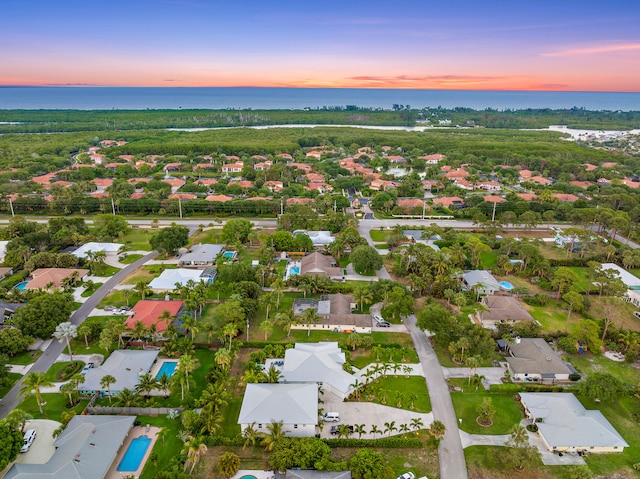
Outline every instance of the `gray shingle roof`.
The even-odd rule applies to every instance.
[[[318,387],[316,383],[286,384],[251,383],[247,385],[238,420],[238,424],[267,424],[273,421],[281,421],[285,424],[317,424],[318,418]]]
[[[507,357],[506,360],[513,371],[517,374],[549,374],[553,375],[558,374],[571,374],[570,370],[561,359],[550,347],[543,338],[523,338],[516,342],[509,343],[509,349],[514,357]]]
[[[322,343],[296,343],[295,347],[286,351],[284,365],[282,372],[283,379],[288,382],[325,382],[337,390],[345,394],[350,391],[354,377],[341,368],[345,361],[345,356],[338,346],[338,342],[324,342]]]
[[[4,477],[8,479],[102,479],[108,471],[135,420],[135,416],[101,416],[86,415],[73,417],[67,426],[54,443],[56,450],[54,454],[46,464],[14,464]]]
[[[101,379],[108,374],[116,378],[116,382],[111,385],[111,393],[121,391],[125,388],[134,389],[138,382],[140,376],[148,373],[160,352],[156,350],[116,350],[109,357],[103,365],[88,370],[85,376],[85,381],[80,387],[80,391],[107,391],[100,384]]]

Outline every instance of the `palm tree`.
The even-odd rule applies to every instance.
[[[355,289],[352,293],[355,301],[360,304],[360,311],[363,312],[363,304],[370,304],[373,299],[373,296],[366,285]]]
[[[285,288],[285,284],[282,278],[277,278],[271,285],[271,287],[277,298],[276,304],[276,308],[279,309],[282,292],[283,292]]]
[[[440,421],[438,420],[434,420],[431,425],[429,429],[430,434],[433,436],[437,439],[439,439],[443,437],[445,433],[445,428],[444,424]]]
[[[132,390],[125,387],[117,396],[117,404],[122,407],[132,407],[136,405],[138,401],[138,397],[136,393]]]
[[[194,316],[187,314],[183,314],[181,317],[182,326],[187,330],[191,337],[191,341],[194,341],[195,336],[198,332],[197,321]]]
[[[185,374],[185,378],[186,388],[189,392],[189,374],[196,368],[197,364],[197,359],[190,355],[182,355],[179,359],[178,364],[176,368],[181,371]]]
[[[147,295],[151,294],[151,290],[148,285],[148,283],[144,281],[140,281],[134,286],[133,290],[137,292],[137,293],[141,295],[141,299],[144,300]]]
[[[321,321],[322,318],[314,308],[308,308],[303,312],[302,317],[302,322],[306,324],[308,328],[308,337],[310,336],[311,326],[316,324]]]
[[[105,374],[100,381],[100,386],[101,388],[105,388],[107,389],[107,393],[109,397],[109,402],[111,402],[111,385],[116,382],[116,378],[115,378],[110,374]]]
[[[161,314],[158,319],[160,320],[158,321],[163,323],[165,327],[165,330],[168,329],[174,318],[168,310],[163,310]]]
[[[399,431],[405,438],[406,432],[407,434],[410,430],[408,424],[401,424],[399,427]]]
[[[167,436],[169,432],[169,429],[166,427],[161,427],[159,431],[156,434],[156,438],[161,440],[163,445],[165,444],[165,441]]]
[[[170,377],[163,373],[157,381],[158,386],[158,390],[160,390],[164,391],[164,398],[167,399],[171,384],[171,380]]]
[[[465,362],[465,366],[469,368],[468,386],[471,382],[472,373],[478,368],[480,364],[480,360],[479,357],[475,356],[471,356],[467,358]]]
[[[283,423],[283,421],[272,421],[271,423],[266,425],[267,433],[263,439],[261,443],[265,448],[265,450],[270,452],[278,441],[284,437],[285,433]]]
[[[68,395],[69,403],[70,407],[74,404],[73,400],[72,393],[74,390],[74,384],[71,382],[67,382],[60,387],[60,391],[63,393]]]
[[[268,320],[269,318],[269,313],[271,308],[276,302],[276,297],[275,292],[268,292],[262,294],[259,299],[259,304],[264,307],[266,311],[266,315],[265,319]]]
[[[138,383],[135,388],[136,394],[142,394],[147,400],[150,396],[150,393],[158,388],[158,385],[156,380],[150,372],[139,377]]]
[[[85,322],[84,322],[78,326],[77,330],[78,334],[82,335],[85,343],[86,349],[89,349],[88,338],[92,331],[90,324],[91,323]]]
[[[61,343],[65,340],[69,354],[70,360],[73,361],[72,351],[70,344],[70,339],[75,338],[78,336],[77,326],[69,322],[64,322],[57,325],[53,334],[54,337]]]
[[[133,295],[133,291],[131,289],[127,288],[128,289],[124,289],[120,290],[120,294],[123,299],[125,299],[127,306],[129,306],[129,300],[132,295]]]
[[[295,315],[292,309],[290,309],[285,312],[277,314],[274,319],[276,323],[282,326],[287,333],[287,337],[290,337],[290,332],[293,325],[299,324],[299,319]]]
[[[20,395],[29,395],[34,393],[39,410],[41,415],[43,415],[42,402],[40,388],[52,386],[52,382],[48,380],[44,372],[35,371],[27,374],[23,380],[20,389]]]
[[[217,329],[215,323],[210,322],[202,324],[202,330],[207,333],[208,343],[211,344],[213,340],[213,335]]]
[[[392,432],[397,431],[397,429],[395,421],[391,421],[389,422],[385,422],[384,425],[385,429],[384,430],[385,433],[388,433],[388,436],[390,436]]]
[[[423,422],[421,418],[420,417],[416,417],[411,419],[411,427],[416,433],[417,435],[417,431],[423,428]]]
[[[379,427],[375,424],[373,424],[370,431],[370,434],[373,434],[375,440],[376,437],[376,434],[379,434],[383,432],[378,428]]]
[[[79,385],[83,384],[84,383],[86,379],[84,375],[80,373],[76,373],[71,377],[70,381],[73,385],[76,390],[76,393],[80,394],[79,393]]]
[[[258,432],[255,427],[257,423],[253,422],[243,430],[242,435],[245,440],[243,446],[243,450],[248,446],[255,446],[260,436]]]
[[[205,454],[208,450],[207,446],[203,441],[203,437],[197,437],[189,436],[187,440],[184,445],[182,453],[187,455],[187,459],[184,466],[184,470],[187,471],[188,468],[190,475],[192,473],[201,456]]]
[[[228,337],[229,340],[228,345],[228,350],[230,351],[231,350],[232,340],[238,333],[239,329],[237,325],[235,323],[231,322],[232,323],[227,323],[223,328],[222,332],[223,336]]]
[[[270,320],[265,320],[260,323],[260,329],[264,330],[265,337],[264,335],[264,340],[267,341],[269,335],[273,330],[273,324]]]
[[[267,383],[269,383],[273,384],[278,383],[281,375],[281,372],[277,369],[273,367],[270,367],[266,375]]]
[[[214,359],[215,363],[225,371],[229,370],[232,360],[232,356],[229,350],[223,348],[218,350],[215,354]]]

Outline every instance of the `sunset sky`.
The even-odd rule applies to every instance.
[[[331,87],[435,89],[614,91],[640,91],[640,0],[529,1],[323,0],[317,2],[281,0],[2,0],[0,19],[0,85],[207,86]]]

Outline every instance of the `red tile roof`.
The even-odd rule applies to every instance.
[[[147,328],[155,323],[157,332],[161,332],[167,330],[167,325],[165,321],[161,321],[160,318],[165,310],[169,312],[172,318],[176,316],[185,303],[179,300],[140,300],[131,310],[132,315],[125,322],[126,326],[131,329],[135,329],[135,323],[141,321]]]
[[[205,201],[222,202],[227,202],[232,200],[233,198],[229,196],[225,195],[210,195],[205,198],[207,200]]]
[[[498,203],[499,203],[507,201],[503,198],[499,196],[492,195],[488,195],[483,198],[485,202]]]

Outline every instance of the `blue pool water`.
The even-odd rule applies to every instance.
[[[505,290],[511,290],[515,287],[510,283],[505,281],[503,281],[499,283],[500,287]]]
[[[173,375],[177,366],[177,362],[173,361],[169,361],[171,362],[165,362],[162,364],[160,369],[156,376],[156,380],[158,380],[164,375],[165,375],[169,378]]]
[[[235,258],[236,254],[236,251],[224,251],[222,255],[224,258],[231,259]]]
[[[296,266],[292,266],[289,270],[289,274],[292,275],[299,275],[300,271],[300,267]]]
[[[135,471],[139,468],[143,458],[151,442],[151,438],[145,435],[137,438],[133,439],[126,452],[117,469],[117,471],[131,472]]]
[[[27,281],[23,281],[15,286],[15,289],[21,291],[25,290],[28,283]]]
[[[240,478],[241,479],[256,479],[256,477],[252,475],[245,475]]]

